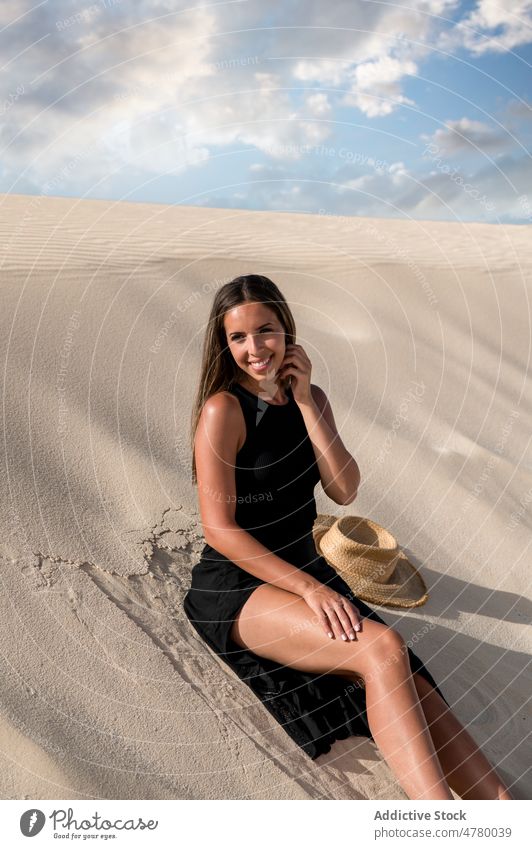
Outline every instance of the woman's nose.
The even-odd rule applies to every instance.
[[[261,354],[266,350],[262,344],[260,339],[254,339],[251,337],[248,349],[249,354],[255,358],[259,359]]]

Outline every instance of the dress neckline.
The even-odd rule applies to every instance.
[[[290,403],[293,398],[291,386],[287,386],[286,390],[285,390],[288,396],[288,400],[283,404],[275,404],[264,400],[254,393],[253,393],[241,384],[236,381],[233,385],[243,391],[249,396],[265,404],[270,407],[281,407],[281,408],[289,406]]]

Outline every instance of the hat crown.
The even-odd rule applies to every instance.
[[[396,607],[409,607],[418,606],[426,602],[428,594],[423,578],[401,550],[394,536],[380,525],[367,518],[349,515],[341,517],[318,513],[312,531],[316,552],[325,558],[348,584],[357,596],[365,600]]]
[[[368,519],[349,515],[339,518],[324,534],[320,541],[322,553],[340,564],[351,563],[361,577],[380,583],[386,583],[393,572],[399,556],[399,549],[395,538],[385,529]]]
[[[396,540],[390,532],[368,519],[354,516],[347,515],[337,519],[336,526],[338,539],[341,539],[344,547],[374,558],[379,561],[392,559],[398,551],[398,545]]]

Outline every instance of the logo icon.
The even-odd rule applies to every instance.
[[[42,829],[46,820],[44,813],[38,809],[29,809],[23,813],[20,819],[20,828],[23,835],[29,837],[36,836]]]

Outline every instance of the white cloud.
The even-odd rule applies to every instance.
[[[520,100],[511,100],[506,107],[506,112],[510,117],[519,121],[532,121],[532,103]]]
[[[402,93],[402,84],[405,76],[417,74],[417,62],[426,56],[441,27],[438,15],[448,15],[457,6],[457,0],[413,0],[391,4],[346,3],[322,4],[319,14],[315,3],[309,3],[313,26],[324,26],[319,31],[319,47],[315,46],[314,56],[307,56],[312,44],[305,49],[300,44],[297,51],[301,57],[294,63],[293,74],[296,79],[306,82],[316,82],[345,91],[344,105],[354,106],[370,118],[391,114],[399,105],[413,103]],[[317,37],[302,33],[303,43]]]
[[[315,117],[326,117],[331,113],[332,109],[331,105],[326,95],[320,92],[317,92],[306,96],[305,101],[308,111]]]
[[[273,0],[267,7],[274,26],[264,26],[264,5],[258,1],[225,5],[153,0],[141,4],[92,2],[82,6],[75,0],[50,1],[32,8],[29,2],[5,0],[0,15],[5,30],[1,34],[6,64],[3,88],[14,93],[21,84],[25,91],[4,116],[0,134],[3,168],[15,176],[23,170],[37,185],[54,178],[71,159],[85,150],[83,173],[87,184],[111,170],[127,166],[151,172],[176,172],[204,161],[213,145],[249,144],[273,156],[299,158],[289,148],[322,142],[332,133],[327,118],[333,114],[333,94],[315,89],[297,101],[287,82],[314,82],[343,89],[349,102],[370,117],[389,114],[402,103],[410,103],[401,90],[403,78],[417,69],[413,55],[423,55],[422,41],[429,43],[439,24],[432,15],[442,14],[454,7],[456,0],[398,0],[393,5],[344,0],[325,5],[321,0]]]
[[[348,105],[354,105],[362,111],[369,117],[388,115],[400,104],[408,104],[412,105],[412,101],[401,94],[401,88],[400,84],[404,76],[417,74],[417,66],[410,60],[400,60],[387,55],[375,61],[364,63],[357,66],[354,71],[352,92],[346,96],[344,102]]]
[[[388,115],[411,102],[404,89],[408,77],[416,74],[440,36],[444,22],[459,5],[458,0],[397,0],[392,3],[369,3],[362,0],[339,0],[326,4],[321,0],[273,0],[265,6],[258,0],[230,4],[192,3],[187,0],[147,0],[142,4],[90,0],[84,6],[76,0],[52,0],[33,7],[25,0],[6,0],[0,6],[1,40],[5,64],[3,84],[11,99],[5,101],[0,129],[3,188],[12,189],[8,181],[26,172],[14,188],[50,186],[83,193],[115,170],[126,191],[160,174],[181,172],[205,162],[215,146],[250,146],[271,159],[271,171],[256,161],[249,174],[256,179],[273,180],[251,190],[250,203],[258,208],[304,208],[315,212],[317,202],[349,215],[359,213],[366,189],[379,190],[380,215],[387,193],[407,210],[431,211],[431,202],[415,188],[414,168],[397,163],[383,173],[359,174],[370,162],[369,158],[346,160],[334,177],[344,188],[326,187],[333,157],[315,152],[308,164],[309,149],[329,140],[335,128],[336,108],[354,106],[370,119]],[[488,0],[482,0],[462,19],[469,27],[451,27],[453,42],[477,52],[526,43],[532,0],[516,0],[511,13]],[[429,138],[449,155],[478,147],[486,152],[504,150],[503,133],[465,117],[448,123]],[[427,164],[420,161],[420,169],[432,185],[441,182],[443,194],[457,190],[447,174],[426,174]],[[513,196],[499,187],[492,192],[513,207]],[[317,182],[294,186],[294,181],[304,171]],[[497,34],[497,46],[488,47],[482,33]],[[469,208],[463,192],[454,201],[463,211]],[[367,138],[347,145],[369,145]],[[345,140],[345,134],[336,144],[337,154]]]
[[[441,153],[447,155],[453,155],[465,152],[473,152],[489,154],[493,152],[500,152],[512,144],[512,139],[508,134],[500,129],[466,117],[460,119],[447,121],[444,128],[440,128],[430,137],[426,136],[422,137],[433,147],[432,153]]]
[[[141,23],[137,12],[127,4],[109,6],[94,4],[80,8],[78,3],[44,5],[6,29],[3,35],[8,52],[19,51],[23,44],[48,34],[10,66],[12,87],[18,79],[24,87],[24,94],[5,115],[0,137],[3,163],[15,173],[22,165],[37,185],[56,179],[66,163],[83,153],[83,168],[73,172],[73,176],[84,176],[86,185],[107,171],[138,159],[139,168],[150,160],[150,147],[176,137],[174,164],[184,163],[184,150],[190,162],[202,154],[202,146],[182,138],[183,127],[178,114],[179,101],[189,79],[203,82],[215,73],[208,64],[210,49],[207,33],[215,33],[216,21],[207,9],[161,18],[169,9],[163,4],[154,4],[152,19]]]
[[[320,81],[322,85],[327,85],[338,87],[343,85],[351,63],[346,60],[339,59],[337,60],[310,60],[306,59],[296,61],[293,70],[294,79],[304,82]]]
[[[459,44],[476,54],[480,54],[491,51],[496,52],[504,52],[532,42],[532,0],[514,0],[510,3],[502,3],[495,0],[477,0],[477,5],[468,15],[460,20],[451,32],[442,37],[442,45],[452,47]]]
[[[392,175],[372,173],[347,184],[356,193],[351,201],[357,208],[356,214],[369,215],[398,215],[407,214],[415,218],[425,218],[490,221],[524,219],[521,187],[532,179],[532,160],[527,157],[508,157],[494,166],[490,165],[469,173],[438,161],[421,174],[414,173],[400,162],[390,169]]]
[[[293,177],[282,182],[283,172],[267,165],[258,172],[261,182],[247,185],[245,193],[231,196],[212,195],[201,204],[214,206],[302,212],[335,215],[381,217],[410,217],[420,219],[486,221],[521,221],[531,216],[532,196],[522,195],[522,187],[532,182],[532,160],[527,157],[508,157],[498,163],[498,168],[490,165],[472,172],[467,172],[440,161],[426,163],[422,173],[416,173],[399,161],[391,164],[385,171],[373,169],[353,179],[341,179],[334,174],[328,182],[322,179],[313,181],[306,179],[295,185]]]
[[[264,151],[305,142],[318,143],[331,132],[323,118],[331,111],[326,94],[314,92],[297,108],[282,78],[272,71],[272,63],[262,61],[260,37],[255,41],[233,35],[224,39],[219,31],[236,29],[251,9],[247,3],[222,8],[152,0],[141,7],[125,3],[80,5],[72,2],[48,3],[7,28],[0,39],[4,41],[6,61],[20,53],[20,60],[13,61],[3,81],[7,91],[16,92],[22,83],[23,94],[5,111],[0,131],[3,171],[14,178],[24,170],[37,188],[58,179],[66,164],[76,157],[84,166],[68,172],[71,183],[84,180],[86,189],[108,172],[127,166],[154,173],[177,172],[204,161],[213,145],[248,144]],[[10,4],[11,21],[21,15],[22,7]],[[261,8],[255,5],[255,17],[260,16]],[[20,52],[32,43],[30,51]]]

